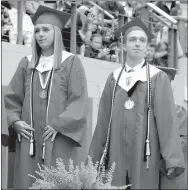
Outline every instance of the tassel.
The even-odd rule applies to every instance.
[[[44,160],[45,154],[45,143],[43,143],[42,156],[43,161]]]
[[[32,156],[34,155],[34,147],[33,138],[31,138],[30,143],[29,155]]]
[[[105,149],[100,160],[98,171],[101,172],[101,171],[104,166],[106,154],[107,151]]]
[[[146,156],[146,169],[149,169],[149,156]]]
[[[146,140],[146,156],[150,156],[151,155],[150,148],[150,141],[148,140]]]
[[[17,134],[18,138],[18,142],[21,142],[21,136],[18,132]]]
[[[147,138],[146,143],[146,169],[149,169],[149,158],[151,154],[150,147],[150,142]]]

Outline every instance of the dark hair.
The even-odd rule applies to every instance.
[[[11,9],[11,7],[8,1],[1,1],[1,6],[3,6],[9,9]]]

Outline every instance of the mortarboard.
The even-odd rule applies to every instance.
[[[43,1],[46,3],[56,3],[56,1]]]
[[[60,30],[62,30],[69,19],[71,15],[62,11],[60,11],[44,6],[40,5],[37,10],[35,14],[34,15],[32,20],[34,25],[39,24],[49,24],[54,25],[60,28]]]
[[[11,7],[8,1],[1,1],[1,5],[9,9],[11,9]]]
[[[146,34],[147,35],[149,40],[152,40],[150,39],[154,38],[154,36],[144,23],[142,21],[140,18],[137,17],[133,19],[129,22],[118,29],[114,32],[114,36],[118,39],[120,38],[122,32],[122,36],[124,36],[129,35],[127,34],[134,30],[139,29],[143,30]]]
[[[172,79],[173,81],[177,72],[177,69],[173,68],[165,67],[157,66],[157,68],[161,70],[167,74],[171,82]]]

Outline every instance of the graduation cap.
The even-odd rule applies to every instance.
[[[1,1],[1,5],[9,9],[11,9],[11,7],[8,1]]]
[[[173,68],[165,67],[157,66],[157,68],[161,70],[167,74],[171,82],[172,79],[173,81],[177,72],[177,69]]]
[[[56,1],[43,1],[46,3],[56,3]]]
[[[54,25],[60,28],[60,30],[62,30],[69,19],[71,15],[62,11],[57,11],[59,10],[54,9],[44,6],[40,5],[37,10],[35,14],[34,15],[32,20],[34,25],[39,24],[49,24]]]
[[[119,39],[122,33],[122,36],[126,36],[132,31],[137,30],[141,30],[145,32],[148,37],[148,38],[150,41],[153,37],[154,39],[154,36],[144,23],[142,21],[140,18],[137,17],[133,19],[129,22],[118,29],[114,32],[114,36],[118,39]]]

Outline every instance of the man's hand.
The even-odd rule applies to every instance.
[[[18,134],[18,138],[20,134],[22,136],[29,140],[29,137],[32,137],[32,133],[31,135],[30,131],[34,131],[34,129],[28,125],[25,121],[16,121],[14,124],[13,128],[15,129]]]
[[[44,137],[44,141],[46,141],[52,136],[51,142],[52,140],[53,142],[56,136],[57,132],[57,131],[50,126],[48,125],[49,126],[45,127],[45,131],[42,137],[43,139]]]

